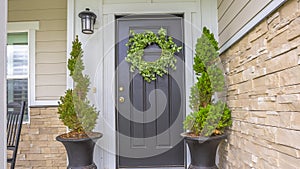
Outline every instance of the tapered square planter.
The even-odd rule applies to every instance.
[[[93,159],[94,148],[97,141],[99,139],[102,137],[102,133],[97,133],[91,137],[87,138],[73,139],[65,138],[61,137],[61,135],[56,137],[56,140],[61,142],[64,145],[67,152],[69,165],[68,163],[67,169],[97,169],[97,167],[94,162]]]
[[[216,152],[219,144],[223,140],[228,136],[224,134],[215,136],[205,137],[193,137],[189,136],[189,133],[182,133],[181,136],[184,137],[185,141],[187,144],[189,148],[191,157],[191,164],[190,164],[188,169],[218,169],[218,168],[215,163],[216,156]]]

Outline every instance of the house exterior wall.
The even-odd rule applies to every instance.
[[[259,22],[282,4],[288,0],[246,0],[242,1],[234,0],[218,0],[218,11],[219,33],[218,31],[219,39],[220,51],[222,52],[232,45],[236,41],[240,39],[245,34],[250,30]]]
[[[23,124],[19,146],[16,164],[16,168],[21,169],[37,169],[42,168],[61,169],[65,169],[67,164],[67,155],[65,149],[61,143],[55,140],[58,135],[66,132],[66,127],[58,120],[57,107],[48,107],[40,108],[31,108],[31,120],[30,124]]]
[[[67,78],[66,61],[66,56],[70,51],[71,43],[76,35],[78,35],[83,44],[85,55],[84,59],[86,66],[86,72],[91,78],[92,83],[91,86],[93,92],[88,95],[100,111],[97,128],[97,130],[103,132],[104,136],[96,148],[95,161],[100,168],[110,169],[115,167],[116,163],[115,134],[115,118],[114,89],[114,48],[115,43],[114,39],[115,29],[114,25],[115,15],[130,14],[159,13],[183,13],[185,18],[185,26],[186,56],[192,56],[197,37],[201,35],[201,27],[206,26],[210,28],[216,35],[217,31],[217,24],[216,1],[204,0],[189,0],[184,2],[177,0],[148,0],[144,2],[130,1],[111,1],[93,0],[89,1],[81,0],[55,0],[51,1],[29,0],[8,0],[9,4],[8,21],[12,22],[39,21],[39,30],[36,31],[36,50],[35,65],[30,65],[35,67],[35,100],[40,103],[38,105],[32,104],[30,110],[30,123],[23,125],[21,139],[16,168],[65,168],[67,162],[65,151],[61,143],[54,140],[57,135],[66,131],[66,129],[58,119],[57,108],[47,105],[53,105],[64,92],[66,87],[72,87],[72,81]],[[78,13],[87,7],[90,7],[92,11],[96,13],[98,17],[96,25],[96,33],[91,36],[81,34],[80,21],[78,17]],[[194,78],[190,70],[186,70],[187,88],[191,86]],[[192,65],[192,58],[187,59],[187,64]],[[68,14],[68,26],[67,23],[67,12]]]
[[[240,30],[245,24],[267,5],[272,0],[245,0],[241,1],[237,0],[218,0],[218,12],[219,34],[219,42],[221,47],[226,41],[227,40]]]
[[[66,65],[67,23],[67,0],[54,0],[50,1],[32,0],[8,0],[8,22],[16,22],[39,21],[39,30],[36,31],[35,60],[35,65],[29,65],[34,67],[35,71],[35,99],[36,103],[42,101],[43,105],[36,106],[38,105],[31,104],[30,111],[30,123],[23,124],[19,150],[17,157],[16,168],[24,169],[47,168],[51,168],[56,169],[65,167],[67,163],[65,150],[62,144],[55,140],[56,136],[65,132],[67,128],[59,121],[56,107],[48,107],[49,104],[57,104],[57,101],[61,95],[63,95],[66,88]]]
[[[228,104],[232,110],[233,122],[227,142],[222,144],[221,151],[222,149],[221,169],[248,168],[257,168],[280,169],[284,168],[293,169],[299,168],[300,164],[300,76],[299,78],[300,67],[300,2],[296,0],[289,0],[281,7],[266,18],[254,28],[245,36],[221,55],[222,62],[224,63],[228,80]]]
[[[35,65],[30,65],[35,67],[35,101],[52,101],[52,103],[57,104],[57,101],[61,95],[63,95],[66,88],[66,56],[67,32],[66,34],[67,26],[67,0],[54,0],[50,1],[32,0],[8,0],[8,22],[12,22],[39,21],[40,29],[36,33],[36,52]]]

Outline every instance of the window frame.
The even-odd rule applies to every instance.
[[[28,49],[29,47],[28,53],[29,57],[27,58],[29,59],[28,64],[28,72],[29,70],[28,77],[28,104],[28,108],[33,105],[36,105],[35,92],[35,70],[36,50],[36,31],[39,30],[39,21],[32,21],[28,22],[8,22],[7,27],[7,34],[10,33],[14,33],[27,32],[28,36]],[[24,122],[25,123],[30,123],[30,109],[28,109],[28,121]]]

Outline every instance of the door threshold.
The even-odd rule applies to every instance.
[[[153,167],[149,168],[147,167],[145,168],[118,168],[121,169],[186,169],[183,167],[159,167],[151,168]]]

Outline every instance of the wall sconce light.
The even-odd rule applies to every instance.
[[[96,21],[97,16],[96,15],[96,14],[92,12],[91,13],[89,8],[86,8],[85,11],[80,12],[78,16],[81,18],[82,32],[82,33],[87,34],[93,34],[94,30],[94,25]]]

